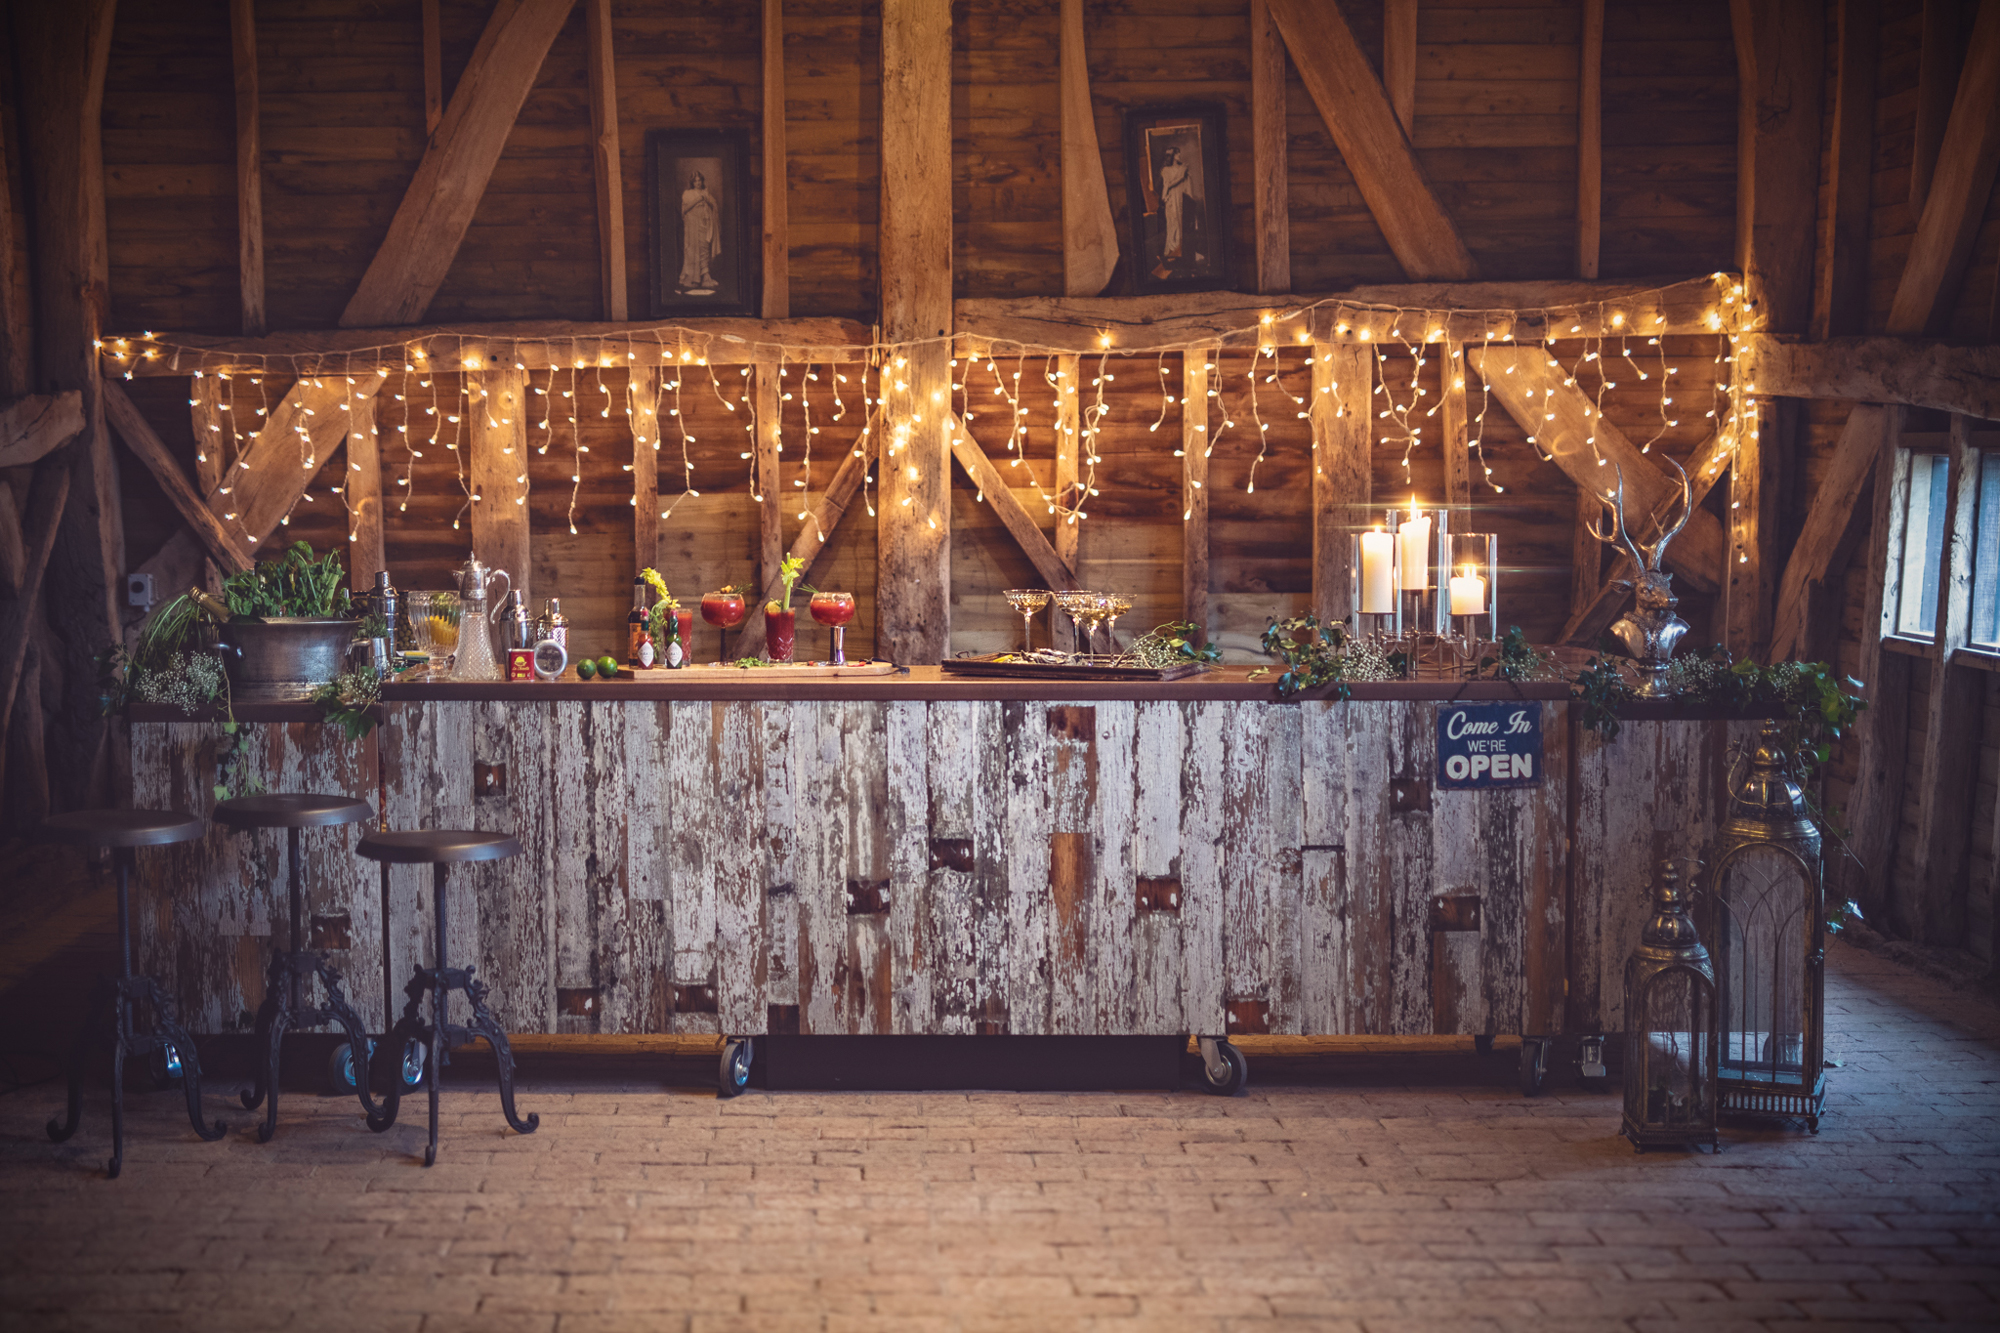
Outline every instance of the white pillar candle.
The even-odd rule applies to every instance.
[[[1358,610],[1364,614],[1388,614],[1395,610],[1395,597],[1393,568],[1394,536],[1379,529],[1361,534],[1361,605]]]
[[[1486,579],[1478,575],[1468,566],[1458,575],[1451,578],[1449,588],[1452,615],[1484,615],[1488,608]]]
[[[1400,543],[1401,573],[1401,587],[1406,590],[1428,590],[1431,586],[1429,579],[1433,522],[1428,515],[1416,515],[1404,522],[1398,527],[1397,538]]]

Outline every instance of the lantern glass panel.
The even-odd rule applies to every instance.
[[[1706,1011],[1707,980],[1683,968],[1671,968],[1651,978],[1646,991],[1643,1123],[1649,1130],[1704,1130],[1713,1124],[1712,1091],[1708,1084],[1710,1040]]]
[[[1806,1039],[1812,1006],[1805,966],[1812,926],[1810,907],[1814,888],[1793,855],[1775,846],[1750,846],[1729,857],[1719,888],[1714,949],[1722,1023],[1721,1076],[1746,1077],[1780,1083],[1803,1084],[1806,1078]]]

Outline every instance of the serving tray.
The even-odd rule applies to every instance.
[[[940,663],[940,670],[947,675],[1028,680],[1052,680],[1114,682],[1173,681],[1200,674],[1209,669],[1204,663],[1190,663],[1161,668],[1074,663],[1057,664],[1003,660],[1013,654],[987,654],[947,659]]]

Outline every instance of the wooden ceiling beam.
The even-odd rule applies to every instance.
[[[77,389],[51,394],[31,394],[0,406],[0,467],[20,466],[33,463],[73,438],[85,428],[81,393]]]
[[[607,321],[622,322],[628,319],[628,295],[622,162],[610,0],[584,0],[585,6],[593,174],[596,196],[600,267],[601,310]]]
[[[1478,267],[1428,182],[1386,92],[1337,6],[1300,0],[1266,0],[1272,17],[1282,34],[1303,81],[1383,235],[1404,270],[1411,278],[1468,280],[1478,276]]]
[[[1887,318],[1888,333],[1911,335],[1937,331],[1947,321],[1959,295],[1958,286],[1983,221],[2000,160],[2000,3],[1982,2],[1965,53],[1964,63],[1932,180]]]
[[[261,145],[258,53],[253,0],[230,0],[230,13],[235,103],[237,210],[241,328],[245,336],[262,336],[267,329],[261,177]]]
[[[1287,57],[1282,38],[1270,18],[1267,0],[1250,0],[1250,36],[1251,100],[1255,257],[1258,291],[1281,294],[1291,286],[1289,202],[1287,103]]]
[[[1591,400],[1578,388],[1564,384],[1559,369],[1551,371],[1548,354],[1539,347],[1489,345],[1468,350],[1467,358],[1503,407],[1572,481],[1601,495],[1613,489],[1622,471],[1627,519],[1637,540],[1649,540],[1661,517],[1677,509],[1682,499],[1677,477],[1671,479],[1654,460],[1641,453],[1609,420],[1595,416]],[[1713,592],[1721,587],[1725,541],[1721,524],[1708,511],[1697,508],[1666,550],[1666,564],[1698,591]]]
[[[2000,419],[2000,345],[1953,346],[1922,340],[1883,336],[1833,339],[1817,344],[1789,343],[1765,334],[1744,334],[1737,346],[1738,374],[1761,396],[1842,399],[1923,407],[1986,419]]]
[[[1579,68],[1577,221],[1576,269],[1579,279],[1596,279],[1599,273],[1601,240],[1603,164],[1602,159],[1602,79],[1604,0],[1583,0]]]
[[[762,261],[761,312],[766,321],[789,316],[789,261],[788,152],[784,33],[782,0],[762,0],[762,112],[760,124],[763,181],[762,202]]]
[[[1771,661],[1825,657],[1834,651],[1841,612],[1839,584],[1858,541],[1866,531],[1870,510],[1863,501],[1869,490],[1879,454],[1887,445],[1889,408],[1863,403],[1851,409],[1780,580],[1771,645]]]
[[[1096,128],[1085,51],[1081,0],[1060,0],[1059,83],[1064,283],[1068,296],[1094,296],[1103,291],[1116,269],[1119,251]]]
[[[167,447],[119,385],[107,382],[104,387],[106,417],[133,455],[141,461],[212,560],[227,573],[248,569],[252,563],[241,545],[205,505]]]
[[[421,318],[447,274],[521,108],[537,78],[547,52],[567,19],[574,0],[498,0],[380,247],[338,322],[343,327],[407,324]]]

